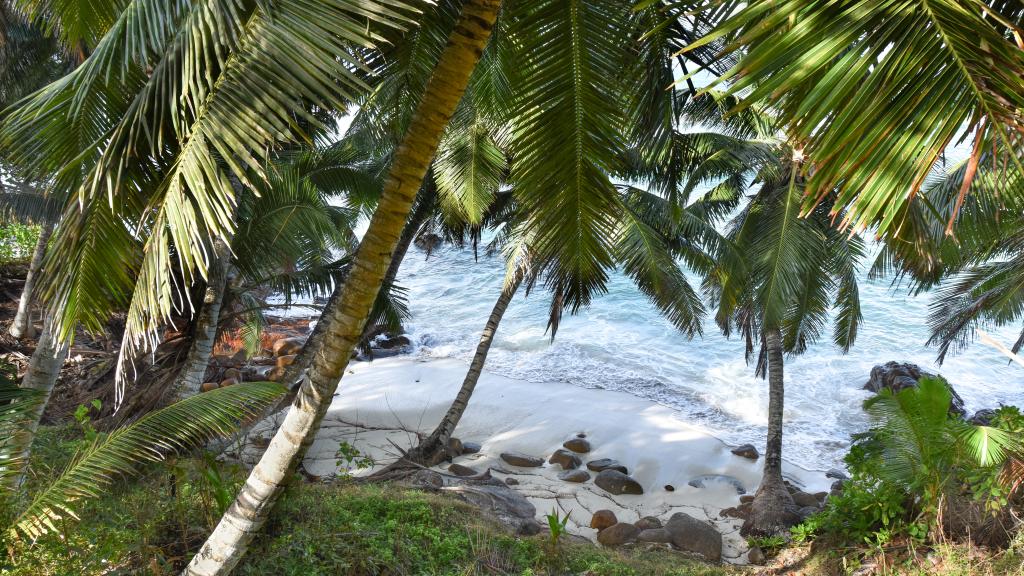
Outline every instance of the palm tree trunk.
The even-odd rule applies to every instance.
[[[449,441],[467,407],[483,369],[497,328],[522,280],[522,274],[516,274],[503,289],[492,310],[481,336],[472,361],[459,392],[447,412],[433,432],[415,448],[406,455],[402,460],[428,466],[433,466],[450,457],[448,449]]]
[[[20,298],[18,309],[9,329],[10,335],[16,339],[31,338],[35,336],[31,318],[31,312],[33,300],[33,291],[42,263],[46,247],[54,229],[53,223],[47,222],[42,225],[37,243],[32,256],[25,282]]]
[[[68,345],[53,333],[51,317],[47,315],[42,332],[29,362],[27,371],[23,378],[21,387],[43,391],[43,400],[38,405],[28,425],[18,433],[18,438],[14,443],[14,452],[19,453],[22,459],[27,460],[31,452],[32,443],[47,404],[68,353]],[[18,486],[21,481],[21,475],[12,478],[12,486]]]
[[[782,472],[782,436],[784,399],[782,335],[778,328],[765,330],[765,344],[767,352],[769,388],[769,412],[767,438],[762,481],[751,505],[751,512],[741,528],[741,535],[770,536],[783,532],[796,521],[793,511],[793,500],[783,481]]]
[[[329,406],[371,309],[416,195],[436,151],[442,133],[464,92],[470,76],[484,50],[500,6],[500,0],[468,0],[415,113],[407,133],[397,150],[377,208],[354,259],[337,306],[324,311],[321,321],[327,323],[321,344],[291,409],[229,509],[183,573],[192,576],[226,575],[233,570],[262,526],[285,484],[309,447]]]
[[[182,399],[193,396],[201,392],[201,388],[217,336],[220,312],[227,284],[227,278],[232,256],[228,246],[222,239],[217,239],[214,244],[214,258],[207,275],[207,282],[202,305],[196,320],[192,342],[180,379],[180,395]]]

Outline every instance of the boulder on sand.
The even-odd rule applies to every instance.
[[[639,495],[643,495],[643,488],[635,479],[615,469],[607,469],[600,471],[594,481],[597,486],[614,495],[628,494]]]
[[[650,529],[645,529],[640,531],[636,538],[637,542],[656,543],[671,543],[671,535],[663,528],[652,528]]]
[[[590,522],[590,527],[599,531],[609,527],[618,523],[618,521],[613,511],[604,509],[606,510],[599,510],[594,513]]]
[[[448,471],[457,476],[464,477],[476,476],[480,473],[473,468],[457,463],[453,463],[448,467]]]
[[[578,468],[582,463],[580,458],[574,453],[565,449],[557,449],[551,456],[548,461],[550,464],[560,464],[564,470],[570,470]]]
[[[758,460],[760,455],[756,447],[751,444],[744,444],[731,450],[731,452],[735,455],[752,460]]]
[[[579,469],[565,470],[557,475],[559,479],[567,482],[576,483],[584,483],[590,479],[590,474],[585,470]]]
[[[679,512],[672,515],[664,527],[671,539],[671,543],[675,548],[697,554],[708,561],[715,562],[720,561],[722,552],[723,543],[722,536],[712,525],[694,518],[684,513]]]
[[[889,389],[895,394],[906,388],[917,387],[919,380],[923,377],[936,375],[926,371],[914,364],[891,361],[872,368],[869,379],[863,388],[872,392],[877,393],[884,389]],[[966,413],[964,401],[954,389],[947,383],[951,396],[950,413],[963,417]]]
[[[641,530],[645,530],[658,528],[662,528],[663,526],[662,522],[657,517],[651,516],[645,516],[636,522],[635,525]]]
[[[544,459],[517,452],[506,452],[500,454],[500,458],[507,463],[514,466],[525,467],[543,467]]]
[[[576,453],[587,453],[591,451],[591,444],[585,438],[575,437],[563,443],[563,447]]]
[[[628,474],[627,468],[616,460],[608,458],[603,458],[601,459],[594,460],[587,462],[587,468],[592,471],[599,472],[608,469],[618,470],[624,474]]]
[[[604,546],[616,546],[636,541],[638,535],[640,531],[637,527],[632,524],[624,522],[623,521],[598,532],[597,541]]]

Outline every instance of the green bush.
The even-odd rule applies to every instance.
[[[40,231],[38,226],[13,223],[0,224],[0,264],[6,264],[24,262],[30,260],[39,236]]]

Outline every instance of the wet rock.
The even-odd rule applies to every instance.
[[[462,442],[462,454],[472,454],[479,453],[482,448],[481,444],[476,442],[467,442]]]
[[[557,475],[559,479],[567,482],[576,483],[584,483],[590,479],[590,473],[585,470],[579,469],[565,470]]]
[[[652,528],[639,531],[641,532],[636,537],[637,542],[656,543],[671,543],[671,537],[667,530],[663,528]]]
[[[925,376],[936,376],[914,364],[890,361],[882,365],[876,365],[871,371],[869,379],[863,389],[877,393],[884,389],[890,389],[894,394],[906,388],[916,387],[920,379]],[[962,417],[966,414],[964,401],[954,389],[946,383],[952,397],[949,412]]]
[[[732,487],[740,495],[746,494],[746,489],[740,481],[732,476],[711,474],[700,476],[692,479],[687,483],[694,488],[706,488],[713,484],[726,484]]]
[[[825,492],[821,491],[823,492],[818,492],[814,494],[815,499],[817,500],[819,504],[824,504],[824,503],[828,496],[828,492]]]
[[[476,476],[479,472],[475,469],[471,467],[456,463],[452,463],[448,468],[448,471],[457,476],[464,477]]]
[[[670,484],[667,484],[664,486],[664,490],[668,492],[673,492],[675,491],[675,487],[674,486]]]
[[[577,437],[569,440],[562,444],[564,448],[576,453],[587,453],[591,451],[591,444],[586,439]]]
[[[385,350],[391,350],[406,347],[411,345],[411,340],[407,337],[403,335],[393,337],[381,340],[376,343],[375,347]]]
[[[663,524],[659,518],[652,516],[646,516],[637,521],[635,524],[640,530],[646,530],[659,528],[663,528]]]
[[[628,474],[627,468],[616,460],[608,458],[598,459],[587,462],[587,468],[592,471],[599,472],[609,469],[616,470],[624,474]]]
[[[616,469],[603,469],[596,477],[594,481],[597,486],[614,495],[626,494],[643,495],[643,488],[635,479]]]
[[[742,495],[738,500],[742,503],[750,503],[754,500],[754,496],[752,495]]]
[[[664,528],[669,534],[671,543],[675,548],[697,554],[707,561],[716,562],[721,559],[723,542],[721,534],[712,526],[706,522],[698,520],[684,513],[679,512],[672,515]]]
[[[761,549],[757,546],[754,546],[749,549],[747,556],[748,562],[754,565],[763,565],[766,561],[765,555]]]
[[[295,353],[290,355],[281,355],[276,358],[275,365],[280,368],[284,368],[293,364],[297,356]]]
[[[619,522],[599,532],[597,537],[597,541],[604,546],[616,546],[636,541],[638,535],[641,531],[631,523]]]
[[[506,484],[510,486],[519,485],[519,481],[516,478],[512,477],[506,477],[504,481]]]
[[[978,426],[988,426],[996,415],[996,411],[992,409],[982,409],[975,412],[968,421],[972,424]]]
[[[590,527],[599,531],[603,530],[618,523],[616,516],[611,510],[599,510],[594,513],[590,522]]]
[[[814,495],[801,491],[797,491],[796,493],[792,494],[793,502],[798,506],[802,508],[805,507],[818,507],[820,504],[818,500]]]
[[[304,339],[296,337],[292,337],[290,338],[283,338],[274,342],[272,349],[273,355],[279,357],[297,354],[302,350]]]
[[[500,458],[507,463],[514,466],[525,467],[539,467],[543,466],[544,460],[540,458],[516,452],[506,452],[500,454]]]
[[[414,246],[427,252],[431,252],[444,241],[442,237],[433,233],[419,234],[414,240]]]
[[[547,461],[552,464],[560,464],[564,470],[569,470],[578,468],[582,462],[580,458],[574,453],[565,449],[557,449]]]
[[[826,477],[831,479],[844,480],[848,479],[848,476],[844,470],[837,468],[830,468],[826,473]]]
[[[731,450],[731,452],[735,455],[752,460],[759,460],[760,455],[756,447],[751,444],[744,444]]]
[[[461,440],[453,437],[449,439],[448,446],[448,452],[450,456],[454,458],[463,454],[464,452],[464,446]]]
[[[838,494],[842,492],[844,486],[845,480],[837,480],[833,482],[830,488],[830,493],[834,495],[834,494]]]

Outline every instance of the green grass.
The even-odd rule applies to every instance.
[[[284,493],[266,526],[235,573],[242,576],[305,576],[522,575],[545,576],[569,574],[595,576],[726,576],[740,571],[693,561],[665,549],[607,550],[585,543],[563,543],[552,551],[545,535],[528,538],[513,537],[468,505],[448,497],[389,485],[348,483],[328,485],[297,482]],[[244,477],[243,471],[196,458],[148,468],[138,478],[117,482],[111,493],[84,505],[81,522],[68,521],[56,532],[31,545],[21,542],[7,543],[14,557],[0,558],[0,576],[75,576],[143,574],[176,574],[201,544]],[[43,429],[35,449],[29,489],[45,485],[63,469],[79,442],[80,434],[71,429]]]

